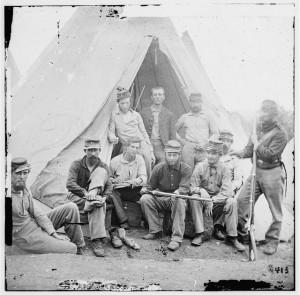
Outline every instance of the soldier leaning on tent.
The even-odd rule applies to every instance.
[[[111,181],[114,187],[112,195],[112,202],[114,203],[114,207],[120,226],[125,229],[129,229],[128,218],[124,210],[123,206],[122,201],[138,201],[140,198],[140,192],[141,188],[145,185],[147,178],[146,169],[144,160],[142,156],[138,154],[139,150],[141,146],[141,141],[139,137],[129,137],[126,143],[126,147],[124,153],[120,154],[112,159],[110,165],[111,177]]]
[[[256,178],[254,202],[256,202],[260,195],[264,194],[268,203],[273,219],[271,224],[265,235],[265,239],[267,244],[263,252],[270,255],[275,253],[278,245],[282,222],[282,203],[284,191],[284,181],[285,175],[281,160],[281,156],[287,143],[287,135],[283,127],[277,122],[279,114],[277,104],[272,100],[264,100],[259,111],[259,120],[256,129],[257,135],[252,134],[246,147],[242,151],[230,153],[243,158],[252,158],[254,149],[256,150],[257,158]],[[249,204],[251,189],[251,176],[249,176],[240,193],[237,199],[238,203],[238,218],[239,216],[238,229],[239,239],[245,243],[249,243],[247,232],[245,225],[249,217]]]
[[[155,157],[153,152],[153,148],[150,141],[147,133],[145,129],[143,121],[140,114],[130,108],[131,98],[131,93],[127,90],[122,90],[117,93],[117,101],[118,105],[117,109],[113,111],[110,118],[108,134],[108,138],[109,142],[117,144],[120,139],[122,146],[121,152],[123,150],[123,146],[130,136],[138,136],[141,140],[141,146],[140,153],[143,157],[146,165],[147,175],[149,178],[151,171],[151,166],[155,161]]]
[[[220,130],[219,140],[223,142],[223,154],[220,159],[220,162],[224,163],[228,165],[231,173],[232,187],[232,192],[235,197],[237,193],[242,186],[243,182],[242,170],[240,165],[240,161],[237,156],[231,155],[229,154],[230,148],[233,142],[233,134],[228,130]]]
[[[176,129],[178,133],[183,128],[185,132],[185,140],[183,139],[177,134],[178,141],[183,145],[182,156],[182,161],[187,164],[191,166],[192,170],[194,170],[195,165],[199,162],[203,161],[207,155],[205,149],[207,143],[209,138],[214,134],[218,134],[218,129],[216,124],[212,118],[206,114],[203,113],[202,108],[203,98],[201,93],[191,93],[189,100],[190,108],[190,112],[185,114],[180,117],[176,124]]]
[[[29,252],[38,254],[57,253],[66,253],[82,255],[82,249],[85,245],[81,227],[78,223],[80,222],[80,217],[78,209],[76,205],[72,203],[67,203],[60,206],[45,213],[34,204],[31,192],[26,186],[27,177],[30,170],[30,166],[25,158],[13,158],[11,164],[11,185],[13,232],[12,232],[13,242],[22,249]],[[63,226],[68,237],[57,234],[56,230],[62,227]]]
[[[78,207],[82,216],[82,218],[87,217],[88,219],[93,251],[96,256],[102,257],[105,255],[102,244],[106,236],[105,222],[106,206],[106,198],[111,196],[112,192],[112,185],[109,176],[110,172],[108,166],[98,158],[99,154],[101,150],[100,141],[96,139],[86,139],[84,146],[84,151],[86,155],[82,158],[73,162],[70,167],[67,182],[67,188],[70,192],[68,199],[75,203]]]
[[[165,154],[164,150],[166,143],[170,140],[176,140],[176,135],[174,118],[172,112],[165,108],[162,104],[165,98],[165,93],[163,87],[155,87],[151,89],[151,97],[153,104],[149,107],[142,110],[140,114],[141,114],[146,130],[149,136],[154,150],[154,154],[156,159],[155,165],[165,160]]]
[[[209,235],[205,232],[203,218],[203,210],[205,207],[205,212],[209,215],[213,214],[214,234],[213,232],[214,237],[220,240],[225,239],[225,238],[221,232],[225,225],[226,229],[227,235],[225,243],[232,246],[236,249],[241,252],[245,250],[244,246],[237,241],[237,202],[235,198],[233,198],[231,186],[231,174],[228,165],[220,162],[220,158],[222,154],[223,144],[215,134],[210,139],[206,149],[208,156],[206,160],[198,164],[195,169],[192,176],[190,192],[196,197],[200,194],[202,198],[211,198],[213,202],[205,202],[193,200],[189,200],[190,209],[195,228],[196,235],[192,242],[192,245],[199,246],[203,243],[203,241],[209,238]]]

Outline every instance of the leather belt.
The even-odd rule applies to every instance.
[[[261,166],[265,165],[278,164],[276,163],[280,164],[280,161],[277,159],[271,162],[267,162],[260,159],[258,159],[257,162],[257,166],[261,167]]]

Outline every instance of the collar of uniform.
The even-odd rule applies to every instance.
[[[87,164],[87,156],[84,156],[82,160],[81,164],[84,168],[88,169]],[[100,157],[99,159],[98,157],[96,166],[99,166],[101,163]]]
[[[160,112],[164,109],[163,105],[160,110],[155,110],[151,107],[153,106],[150,106],[151,111],[154,112]]]
[[[168,169],[176,170],[179,171],[180,169],[180,161],[176,166],[172,167],[171,167],[167,164]]]
[[[125,159],[124,156],[125,153],[123,153],[120,161],[123,163],[131,165],[136,162],[137,162],[137,155],[134,160],[130,162]]]
[[[115,114],[116,114],[120,115],[120,111],[119,107],[115,110]],[[133,112],[133,110],[131,109],[129,109],[128,112]]]
[[[198,114],[192,114],[191,110],[188,114],[190,116],[195,116],[196,117],[201,115],[204,114],[203,111],[199,111],[201,112]]]

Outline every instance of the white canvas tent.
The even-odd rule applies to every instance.
[[[235,118],[231,118],[221,103],[201,64],[199,57],[195,61],[195,55],[189,47],[180,40],[169,18],[126,18],[106,17],[108,11],[100,7],[80,7],[44,51],[32,67],[27,76],[26,82],[13,88],[12,111],[12,134],[9,144],[9,151],[13,157],[23,156],[29,159],[32,169],[28,180],[35,197],[52,208],[65,200],[67,172],[72,161],[83,156],[83,143],[86,138],[95,137],[101,139],[102,149],[100,157],[109,164],[113,147],[107,140],[108,123],[111,112],[116,105],[116,87],[120,86],[126,88],[133,86],[134,106],[142,88],[145,84],[145,90],[137,107],[139,111],[150,104],[150,91],[153,86],[159,85],[164,87],[166,91],[165,105],[174,113],[176,119],[188,110],[188,95],[193,91],[200,91],[205,98],[204,110],[211,113],[220,129],[229,129],[236,133],[236,139],[244,146],[246,137],[241,128],[236,128]]]
[[[101,159],[109,163],[113,146],[107,142],[107,131],[110,114],[115,106],[117,86],[129,88],[135,80],[135,96],[138,97],[138,90],[145,84],[145,90],[141,100],[147,103],[152,86],[160,85],[166,88],[166,106],[174,112],[176,119],[187,110],[187,97],[191,91],[200,91],[205,97],[204,108],[206,112],[211,112],[217,122],[222,122],[222,127],[230,126],[226,113],[219,99],[206,83],[208,78],[200,75],[187,50],[180,40],[169,18],[126,18],[106,17],[107,11],[100,7],[80,7],[43,52],[30,70],[25,83],[13,89],[12,110],[12,135],[9,145],[9,152],[14,156],[23,156],[29,159],[32,169],[28,180],[37,198],[66,192],[65,185],[68,169],[72,161],[83,156],[83,140],[91,136],[100,138],[102,145]],[[45,202],[53,206],[53,201]],[[154,79],[150,80],[151,72]]]

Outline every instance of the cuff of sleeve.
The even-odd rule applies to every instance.
[[[47,232],[49,235],[50,236],[54,233],[56,232],[54,228],[50,229],[47,229]]]

